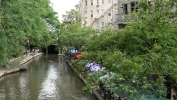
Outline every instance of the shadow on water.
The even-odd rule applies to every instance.
[[[42,55],[44,56],[36,57],[29,65],[28,64],[29,68],[26,72],[21,72],[9,75],[3,76],[5,77],[0,78],[0,100],[98,100],[95,96],[88,93],[83,93],[82,88],[84,85],[80,79],[76,76],[68,66],[66,63],[64,58],[56,55]]]

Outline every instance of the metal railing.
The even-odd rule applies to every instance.
[[[126,20],[124,15],[122,14],[116,14],[115,17],[115,23],[124,23],[128,20]]]
[[[133,21],[137,20],[135,15],[133,14],[116,14],[115,17],[115,23],[119,23],[117,24],[121,23],[120,24],[129,22],[133,22]]]
[[[115,1],[114,4],[109,6],[104,12],[99,15],[97,15],[97,17],[92,20],[90,24],[91,26],[96,20],[97,19],[98,19],[104,16],[106,12],[107,12],[113,7],[115,7],[113,6],[118,4],[118,1]]]

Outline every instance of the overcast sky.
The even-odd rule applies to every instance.
[[[59,19],[61,22],[62,18],[62,14],[65,14],[65,12],[71,10],[69,9],[74,9],[76,4],[80,3],[79,2],[79,0],[50,0],[53,6],[54,11],[58,12]]]

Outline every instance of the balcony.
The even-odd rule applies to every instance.
[[[126,17],[124,16],[126,15],[120,14],[116,14],[115,17],[116,21],[115,19],[115,23],[122,24],[126,23],[128,21]]]
[[[124,24],[128,22],[133,22],[138,19],[136,17],[134,14],[116,14],[115,17],[115,23],[122,24]]]
[[[99,6],[97,3],[96,7],[98,8]]]
[[[117,5],[118,3],[118,1],[114,1],[114,4]]]
[[[95,15],[94,18],[94,19],[98,19],[99,17],[99,15]]]

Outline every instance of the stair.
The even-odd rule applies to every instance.
[[[116,1],[115,0],[114,4],[110,5],[110,7],[109,7],[101,14],[97,17],[94,18],[92,22],[91,22],[89,26],[90,26],[97,20],[95,19],[99,19],[104,16],[106,12],[107,12],[113,7],[115,6],[113,5],[117,5],[118,2]]]

